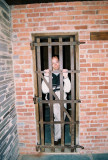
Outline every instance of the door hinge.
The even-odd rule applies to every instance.
[[[30,44],[31,50],[33,50],[35,45],[34,46],[34,42],[31,42]]]
[[[77,45],[84,44],[85,44],[85,42],[75,41],[75,42]]]
[[[34,104],[40,103],[42,99],[42,97],[34,96],[33,98]]]

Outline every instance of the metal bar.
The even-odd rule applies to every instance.
[[[49,89],[50,89],[49,83],[48,83],[42,74],[39,74],[39,75],[45,82]],[[57,96],[53,90],[49,91],[53,93],[51,94],[55,97],[56,101],[58,99],[59,100],[58,96]]]
[[[56,46],[63,45],[61,46],[66,45],[64,46],[68,45],[73,46],[83,44],[86,42],[73,41],[75,42],[52,42],[50,43],[46,42],[40,43],[36,44],[38,43],[33,43],[32,46],[48,46],[48,45],[52,46]]]
[[[74,70],[74,49],[72,45],[70,47],[70,55],[71,59],[70,57],[71,61],[71,70]],[[75,86],[74,81],[74,74],[71,74],[71,99],[75,99],[74,94],[74,89],[75,91],[74,84]],[[73,145],[74,135],[75,137],[74,132],[74,126],[70,125],[71,137],[71,145]],[[75,115],[74,110],[74,102],[71,102],[71,117],[74,122],[74,113]],[[73,38],[71,36],[70,40],[71,44],[73,42]]]
[[[54,132],[53,117],[53,106],[52,99],[53,101],[52,96],[52,74],[53,73],[49,74],[49,93],[50,97],[49,95],[50,99],[50,121],[51,135],[51,145],[54,146]],[[53,70],[52,69],[52,48],[49,44],[48,49],[48,61],[49,71]],[[51,38],[48,38],[48,43],[51,43]],[[54,148],[52,148],[51,151],[54,152]]]
[[[64,105],[63,101],[60,101],[60,105],[61,115],[61,123],[62,121],[61,128],[61,143],[62,149],[61,147],[61,152],[64,152],[63,145],[64,147],[64,122],[63,124],[64,120],[64,114],[63,109]],[[62,38],[59,38],[59,44],[60,42],[59,49],[59,54],[60,66],[60,70],[63,70],[63,49],[62,42]],[[63,72],[61,72],[60,75],[60,100],[63,100],[64,99],[63,84]]]
[[[79,121],[75,121],[67,122],[56,121],[52,122],[47,122],[43,121],[45,122],[40,122],[38,123],[49,124],[60,124],[58,123],[63,124],[70,124],[74,125],[75,124],[79,124]]]
[[[69,119],[70,121],[71,117],[70,116],[64,107],[65,106],[61,106]],[[49,87],[49,84],[48,83],[42,74],[39,74],[39,75],[45,82],[48,87]],[[52,93],[55,97],[55,98],[59,100],[59,98],[57,96],[54,92],[53,90]]]
[[[36,123],[37,137],[37,143],[41,144],[40,143],[40,131],[39,127],[40,129],[39,122],[39,104],[36,104],[35,110],[36,116]],[[36,72],[35,80],[34,80],[36,84],[35,86],[36,88],[36,93],[35,97],[38,96],[38,76],[36,75],[38,75]],[[34,56],[35,62],[35,68],[37,71],[37,50],[35,46],[35,58]]]
[[[75,48],[75,55],[76,61],[75,59],[76,64],[76,68],[74,69],[79,70],[80,66],[79,61],[79,46],[77,45],[73,48]],[[75,92],[76,99],[79,99],[79,87],[80,89],[79,85],[79,81],[80,79],[79,74],[77,74],[75,75],[76,79],[76,94]],[[77,139],[76,140],[76,144],[80,143],[79,142],[79,125],[76,125],[76,135]],[[75,120],[78,120],[79,122],[79,105],[77,102],[76,106],[75,110],[76,108],[76,115]],[[78,40],[78,33],[75,37],[76,40]]]
[[[62,103],[60,102],[67,103],[81,103],[81,101],[79,100],[40,100],[39,103],[51,103],[49,102],[54,103]]]
[[[41,71],[41,64],[40,51],[40,46],[37,46],[37,65],[38,71]],[[39,75],[41,73],[38,73],[38,84],[39,88],[38,87],[39,93],[39,97],[42,97],[42,93],[41,84],[41,77]],[[40,124],[41,132],[41,144],[44,145],[44,128],[43,123]],[[39,103],[40,113],[40,122],[43,122],[43,108],[42,103]],[[40,43],[40,39],[38,37],[37,40],[37,44]]]
[[[39,145],[35,147],[39,149],[40,148],[60,148],[62,147],[58,145],[57,147],[57,145],[52,147],[51,145]],[[68,148],[74,149],[79,148],[84,149],[84,147],[79,145],[72,145],[74,146],[69,145],[65,145],[64,147],[63,145],[63,149]]]
[[[67,73],[80,73],[80,70],[68,70]],[[59,70],[55,71],[50,71],[50,73],[61,73],[62,71],[63,70]],[[35,71],[35,73],[45,73],[45,71]]]

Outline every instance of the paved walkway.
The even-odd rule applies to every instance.
[[[39,157],[34,156],[30,155],[32,156],[28,155],[24,155],[19,157],[19,160],[108,160],[108,153],[104,153],[106,154],[93,154],[85,155],[73,154],[69,154],[65,155],[67,154],[60,155],[62,154],[55,155],[51,154],[52,155],[38,156]]]

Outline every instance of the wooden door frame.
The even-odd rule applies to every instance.
[[[78,41],[79,40],[78,33],[74,32],[67,32],[61,33],[63,32],[59,32],[53,33],[55,32],[51,32],[49,33],[33,33],[31,34],[32,38],[32,42],[35,42],[35,38],[38,37],[55,36],[73,36],[71,35],[75,36],[75,41]],[[34,90],[34,95],[37,95],[37,92],[38,88],[36,84],[37,84],[37,79],[35,71],[36,71],[36,60],[35,51],[35,47],[32,48],[33,68],[33,74]],[[35,110],[36,122],[36,126],[37,140],[37,144],[40,144],[40,138],[39,125],[37,124],[39,120],[39,117],[38,112],[39,114],[38,108],[38,104],[35,104]],[[77,70],[81,69],[79,67],[79,46],[77,45],[75,46],[76,50],[76,70]],[[79,99],[79,74],[76,74],[76,99]],[[76,120],[79,121],[79,103],[76,103]],[[79,143],[79,124],[76,130],[77,143]]]

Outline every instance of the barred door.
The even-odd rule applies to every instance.
[[[79,67],[79,63],[78,48],[79,42],[76,41],[76,35],[56,35],[50,36],[48,35],[44,36],[40,35],[42,36],[36,36],[35,38],[35,42],[32,43],[31,46],[35,46],[36,69],[35,73],[36,75],[36,81],[37,89],[36,94],[34,98],[34,102],[36,105],[36,120],[38,136],[37,140],[38,142],[36,149],[41,151],[42,152],[57,152],[55,151],[65,152],[67,151],[72,152],[76,151],[76,148],[84,148],[78,144],[78,130],[79,126],[78,103],[80,103],[78,91],[79,91],[78,82]],[[60,67],[56,72],[60,74],[60,98],[56,95],[52,88],[52,75],[55,71],[52,70],[52,58],[53,56],[57,56],[59,57]],[[68,69],[68,74],[71,84],[71,91],[67,94],[67,98],[68,99],[64,100],[63,92],[63,69]],[[61,126],[61,143],[57,145],[55,145],[54,140],[54,129],[56,124],[60,124]],[[61,121],[54,121],[54,115],[53,106],[56,102],[60,105],[60,109]],[[46,95],[42,93],[42,82],[43,80],[49,89],[49,97],[50,97],[47,101],[45,98]],[[45,71],[43,70],[48,69],[49,69],[49,84],[46,80],[44,76]],[[66,104],[66,108],[65,109],[64,104]],[[66,115],[64,119],[64,114]]]

